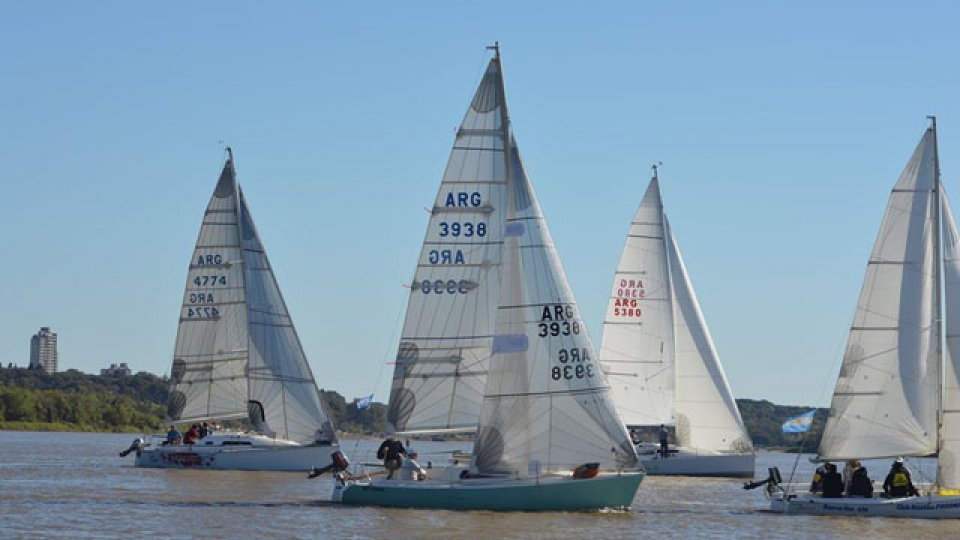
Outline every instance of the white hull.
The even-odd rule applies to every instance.
[[[776,493],[771,496],[770,510],[777,513],[815,515],[842,516],[867,516],[936,519],[960,519],[960,496],[925,496],[896,499],[874,498],[824,498],[801,494],[795,496],[791,494],[789,499],[785,499],[782,493]]]
[[[724,453],[699,451],[692,449],[681,448],[672,450],[666,459],[657,454],[651,455],[641,453],[641,464],[646,470],[648,475],[707,476],[732,477],[753,477],[755,473],[755,453]]]
[[[135,460],[136,467],[152,468],[277,471],[306,472],[314,468],[325,467],[331,463],[331,454],[339,449],[339,445],[288,446],[232,448],[195,445],[179,445],[177,446],[151,446],[140,451]]]

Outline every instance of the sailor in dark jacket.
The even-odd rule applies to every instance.
[[[377,457],[384,460],[384,466],[388,472],[387,479],[392,479],[394,472],[401,467],[406,451],[403,445],[399,439],[392,437],[384,440],[377,452]]]
[[[861,465],[853,471],[851,484],[848,496],[853,497],[857,497],[868,498],[872,497],[873,492],[872,481],[868,476],[866,468]]]
[[[897,458],[894,462],[884,482],[883,487],[885,496],[896,498],[910,496],[918,496],[919,494],[912,482],[908,469],[905,467],[903,458]]]
[[[824,472],[821,477],[820,484],[820,488],[822,491],[822,497],[827,498],[839,498],[843,496],[843,480],[841,474],[837,472],[837,466],[829,462],[824,464]]]

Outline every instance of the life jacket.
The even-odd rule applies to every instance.
[[[577,467],[573,472],[573,478],[578,479],[584,479],[593,478],[597,476],[599,472],[599,463],[589,463]]]
[[[892,479],[891,483],[893,487],[902,488],[906,488],[909,482],[906,474],[902,472],[895,472]]]

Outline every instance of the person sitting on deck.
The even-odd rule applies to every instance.
[[[414,451],[409,451],[400,468],[400,480],[412,480],[421,481],[427,479],[427,472],[415,461],[419,454]]]
[[[872,481],[868,476],[866,468],[861,465],[854,470],[851,478],[851,482],[848,494],[849,497],[854,497],[871,498],[873,493]]]
[[[891,498],[897,498],[911,496],[919,496],[919,492],[915,487],[912,482],[909,470],[905,466],[903,458],[897,458],[892,465],[891,469],[886,478],[883,485],[884,495]]]
[[[187,445],[193,445],[197,440],[198,433],[197,424],[193,424],[183,437],[183,442]]]
[[[832,463],[826,462],[823,467],[824,471],[820,480],[820,490],[823,498],[842,498],[844,487],[842,477],[837,471],[837,467]]]
[[[809,492],[814,493],[821,491],[822,484],[823,478],[826,473],[825,465],[821,464],[822,465],[818,466],[811,481]]]
[[[176,429],[176,425],[170,425],[170,428],[166,435],[166,439],[163,444],[166,445],[175,445],[180,444],[182,439],[182,435],[180,431]]]
[[[659,433],[660,453],[663,458],[668,458],[668,431],[664,424],[660,424]]]
[[[377,457],[384,460],[384,466],[388,472],[387,479],[392,479],[394,472],[400,468],[406,452],[403,445],[400,440],[394,437],[390,437],[383,442],[379,448],[377,453]]]
[[[209,427],[207,422],[202,422],[199,426],[198,435],[198,439],[201,440],[211,433],[210,432]]]

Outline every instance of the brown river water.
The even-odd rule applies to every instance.
[[[513,513],[410,510],[339,506],[328,502],[333,483],[328,477],[308,481],[305,474],[220,471],[134,469],[131,457],[121,459],[116,454],[130,444],[133,435],[66,433],[0,432],[0,538],[131,538],[135,537],[282,538],[623,538],[644,536],[666,538],[960,538],[960,522],[847,517],[783,516],[762,511],[767,505],[761,490],[743,491],[739,479],[706,479],[675,477],[648,477],[644,481],[630,511],[617,512],[571,513]],[[758,455],[757,468],[765,478],[768,466],[779,465],[785,480],[794,466],[796,455],[764,452]],[[433,457],[443,463],[442,450],[469,450],[469,443],[416,442],[422,463]],[[354,463],[370,459],[379,441],[344,440],[341,447]],[[805,457],[799,461],[797,480],[809,480],[813,467]],[[921,464],[914,463],[915,476],[933,473],[935,466],[927,459]],[[866,464],[875,479],[886,471],[886,463]]]

